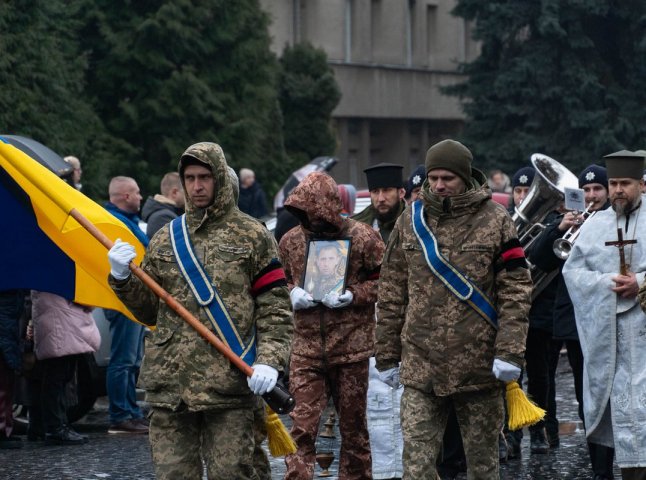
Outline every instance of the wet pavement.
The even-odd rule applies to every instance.
[[[74,425],[76,429],[89,436],[90,442],[81,446],[46,446],[41,442],[24,442],[25,446],[19,450],[0,450],[0,479],[37,480],[65,480],[114,479],[135,480],[154,479],[153,470],[147,436],[107,435],[107,403],[105,398],[100,398],[92,412]],[[572,376],[566,357],[562,354],[557,374],[557,399],[560,424],[560,446],[543,455],[531,455],[529,451],[529,434],[524,435],[522,446],[522,458],[501,465],[501,480],[586,480],[592,477],[583,429],[577,415],[577,404],[574,396]],[[339,433],[336,425],[334,440],[318,438],[320,443],[335,450],[335,458],[330,468],[330,479],[337,479]],[[283,458],[271,459],[272,479],[283,479],[285,468]],[[317,465],[314,478],[319,476],[321,469]],[[615,467],[615,478],[620,479],[619,469]],[[462,480],[467,478],[463,472],[456,478]],[[289,426],[289,418],[283,416],[283,422]],[[327,413],[321,422],[328,419]]]

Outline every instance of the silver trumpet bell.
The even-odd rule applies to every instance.
[[[596,211],[590,212],[590,208],[595,204],[592,201],[581,214],[582,220],[575,226],[570,227],[561,238],[556,239],[553,244],[553,252],[560,260],[567,260],[571,252],[573,245],[580,233],[580,229],[583,223],[596,214]]]
[[[531,161],[535,169],[536,173],[527,195],[521,204],[515,208],[515,212],[512,217],[518,231],[519,240],[525,251],[545,227],[543,221],[549,213],[558,208],[560,202],[564,200],[564,188],[578,188],[578,178],[570,171],[557,161],[543,154],[535,153],[531,155]]]
[[[567,260],[571,252],[573,244],[574,239],[570,240],[566,238],[560,238],[555,241],[553,247],[554,254],[561,260]]]

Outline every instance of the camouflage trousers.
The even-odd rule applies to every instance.
[[[217,409],[194,412],[186,410],[175,412],[169,409],[153,408],[150,420],[149,440],[151,445],[155,473],[158,480],[190,480],[201,479],[203,470],[202,461],[206,464],[208,479],[250,479],[255,480],[259,478],[254,469],[254,412],[251,408],[233,409]]]
[[[285,460],[287,467],[285,479],[313,479],[317,435],[320,419],[331,396],[338,416],[341,439],[338,480],[363,479],[371,479],[371,456],[366,414],[368,379],[368,359],[355,363],[331,366],[325,366],[321,363],[316,364],[310,359],[303,361],[293,355],[290,364],[290,375],[289,386],[297,405],[290,415],[293,421],[291,434],[297,446],[297,452],[287,456]]]
[[[253,463],[259,480],[271,480],[271,470],[269,460],[265,451],[262,447],[262,443],[267,439],[266,411],[265,404],[260,396],[256,396],[254,408],[254,444]]]
[[[439,454],[451,404],[455,410],[462,436],[467,464],[467,479],[472,480],[499,480],[498,438],[503,422],[503,402],[502,387],[493,389],[456,394],[441,398],[433,393],[426,393],[407,386],[404,390],[401,402],[401,414],[404,445],[403,454],[404,480],[438,479],[436,468],[436,460]]]

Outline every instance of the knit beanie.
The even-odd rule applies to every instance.
[[[578,178],[579,188],[583,188],[585,185],[595,183],[603,185],[608,191],[608,181],[606,168],[596,165],[589,165],[581,172]]]
[[[516,172],[513,176],[511,185],[512,189],[518,186],[529,186],[532,184],[535,174],[535,169],[532,167],[523,167]]]
[[[445,169],[454,173],[463,179],[468,186],[471,180],[471,165],[473,158],[472,154],[469,149],[459,142],[449,139],[438,142],[429,148],[426,155],[425,166],[427,175],[430,170],[437,169]]]

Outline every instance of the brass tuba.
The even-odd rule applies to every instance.
[[[570,171],[557,161],[543,154],[533,153],[530,158],[536,172],[528,193],[519,206],[515,207],[515,213],[511,215],[518,232],[518,238],[526,253],[545,228],[544,221],[548,214],[558,208],[560,203],[565,199],[564,188],[578,188],[578,178]],[[532,295],[532,300],[541,292],[558,273],[558,269],[552,272],[544,272],[530,263],[529,266],[534,284]]]

